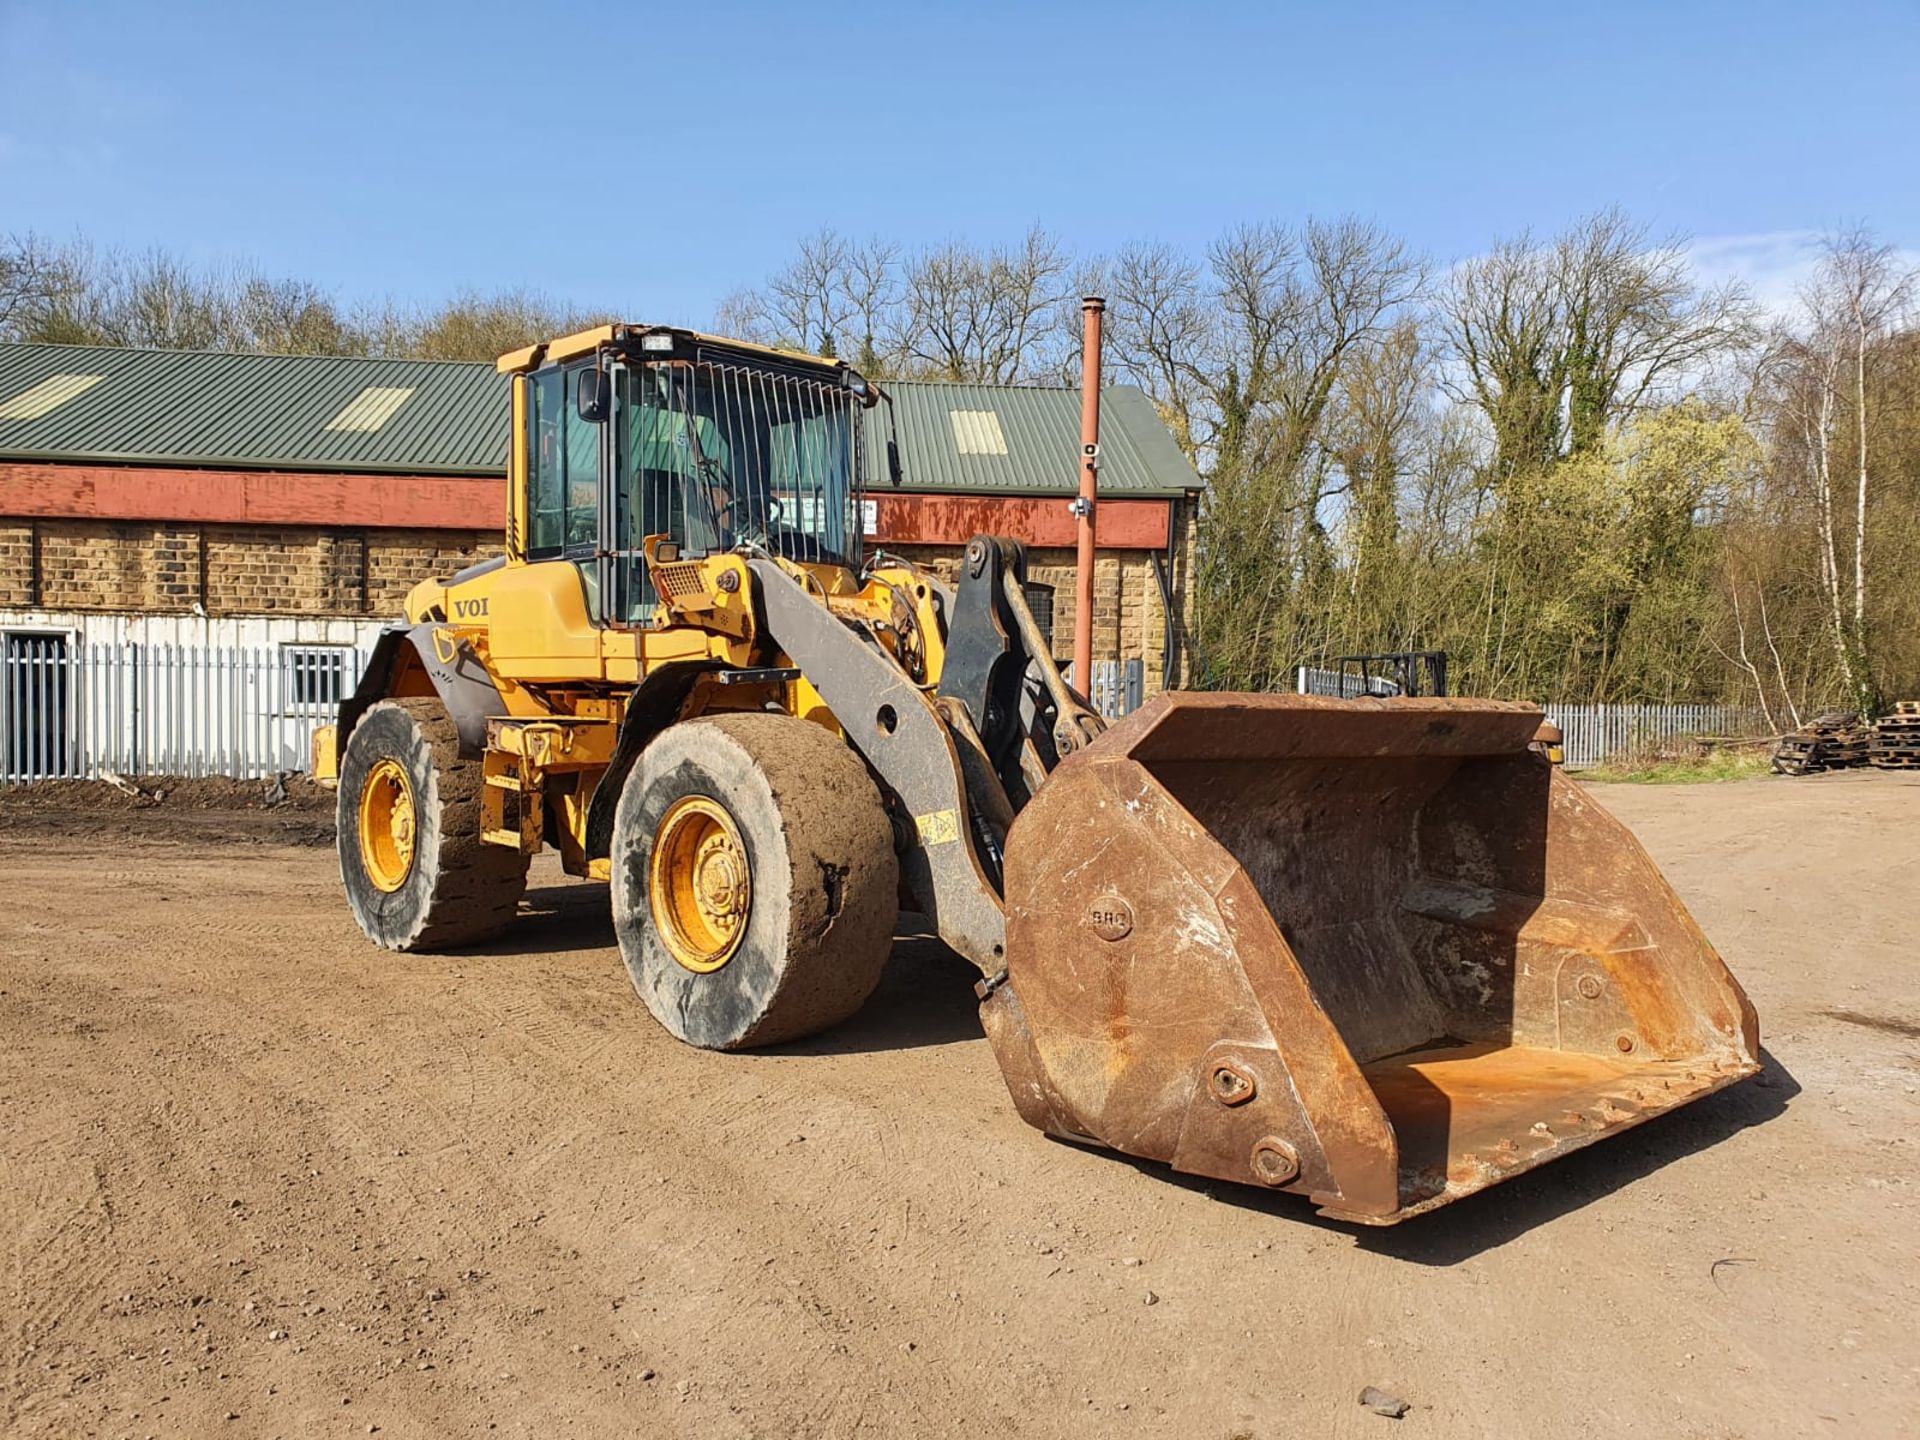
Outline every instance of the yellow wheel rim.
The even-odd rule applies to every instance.
[[[743,938],[751,904],[751,875],[746,849],[730,814],[714,800],[698,795],[681,798],[668,810],[657,828],[649,870],[649,900],[656,929],[679,964],[696,973],[712,973],[729,962]]]
[[[383,758],[373,765],[362,791],[359,806],[359,846],[365,872],[377,889],[390,893],[401,889],[410,874],[414,858],[416,834],[416,812],[410,779],[404,767],[395,759]]]

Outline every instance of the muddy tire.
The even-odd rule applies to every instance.
[[[733,1050],[793,1040],[818,1032],[854,1014],[876,987],[889,954],[897,909],[898,870],[891,826],[867,768],[843,742],[813,723],[780,714],[739,714],[677,723],[649,745],[629,776],[616,810],[611,851],[613,915],[622,955],[635,987],[653,1015],[672,1035],[701,1048]]]
[[[495,936],[512,921],[525,888],[528,856],[481,840],[482,762],[461,756],[455,726],[437,698],[383,700],[369,708],[351,734],[341,759],[337,809],[337,846],[342,877],[354,916],[368,937],[391,951],[429,951],[471,945]]]

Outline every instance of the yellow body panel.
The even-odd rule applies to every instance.
[[[524,375],[516,375],[511,384],[511,443],[508,461],[508,507],[505,548],[510,559],[524,559],[528,529],[526,470],[530,450],[529,433],[530,416],[529,382]]]
[[[317,728],[313,734],[311,744],[311,772],[315,780],[322,785],[330,788],[338,783],[338,761],[337,728],[331,724]]]
[[[523,347],[500,356],[496,363],[497,373],[526,373],[544,364],[559,362],[587,354],[613,341],[617,332],[627,331],[638,334],[653,330],[674,328],[633,323],[619,323],[599,326],[564,337]],[[676,332],[696,341],[776,358],[789,363],[798,362],[833,372],[845,368],[842,362],[825,360],[812,354],[686,330]]]
[[[663,536],[644,537],[646,561],[659,603],[644,626],[596,623],[582,561],[526,558],[531,371],[593,355],[658,327],[609,323],[500,356],[496,369],[512,377],[505,564],[463,580],[424,579],[409,592],[405,609],[412,624],[429,624],[441,662],[467,652],[483,665],[499,690],[505,715],[493,722],[484,763],[486,839],[524,849],[555,843],[569,872],[605,877],[606,863],[585,856],[586,830],[592,797],[608,770],[632,690],[664,666],[789,667],[790,658],[762,645],[753,610],[754,581],[744,556],[730,553],[681,558]],[[922,685],[936,685],[941,661],[940,626],[927,578],[909,565],[887,566],[866,582],[844,566],[779,563],[844,620],[868,626],[881,644],[913,650]],[[816,689],[803,678],[727,684],[703,677],[689,691],[681,716],[778,707],[839,733],[839,723]],[[846,370],[842,362],[675,329],[676,345],[689,340],[809,366],[829,378]],[[425,666],[404,651],[388,682],[391,694],[432,694],[435,685]],[[329,727],[315,739],[316,775],[337,774],[334,733]]]
[[[584,581],[578,567],[566,561],[512,563],[444,589],[445,615],[456,627],[484,631],[492,669],[518,682],[595,681],[605,679],[601,632],[590,620]]]

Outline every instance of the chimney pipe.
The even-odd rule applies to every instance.
[[[1096,510],[1098,491],[1102,327],[1105,302],[1100,296],[1083,299],[1084,338],[1081,452],[1078,495],[1072,506],[1077,519],[1075,618],[1073,661],[1074,685],[1089,700],[1093,694],[1092,668]]]

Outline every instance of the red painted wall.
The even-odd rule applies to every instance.
[[[884,544],[959,544],[980,533],[1011,536],[1033,546],[1070,547],[1076,542],[1076,520],[1069,508],[1070,497],[1019,497],[869,492],[869,499],[877,503],[877,525],[874,537]],[[1170,505],[1166,500],[1104,499],[1098,502],[1096,536],[1101,549],[1164,549],[1168,541]]]
[[[204,523],[344,527],[501,530],[505,527],[504,479],[368,475],[312,472],[220,471],[141,467],[0,463],[0,516],[37,518],[165,520]]]
[[[505,506],[504,479],[307,472],[233,471],[127,466],[0,463],[0,517],[368,528],[502,530]],[[960,495],[921,495],[884,492],[869,495],[878,510],[874,538],[883,544],[961,544],[978,532],[1007,535],[1035,546],[1062,547],[1074,544],[1076,526],[1065,496],[1044,498]],[[1161,549],[1167,545],[1171,507],[1166,500],[1110,499],[1099,502],[1098,540],[1102,549]]]

